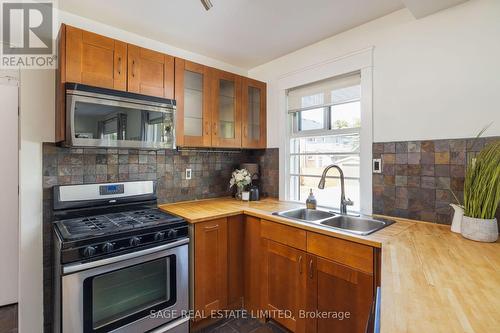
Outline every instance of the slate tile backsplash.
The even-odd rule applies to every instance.
[[[130,149],[63,148],[46,142],[43,146],[43,214],[44,282],[44,314],[45,332],[51,332],[52,322],[52,230],[51,226],[52,216],[52,186],[60,185],[142,180],[157,180],[158,203],[165,203],[232,195],[228,185],[232,171],[244,162],[256,163],[260,164],[261,182],[260,187],[262,197],[278,197],[279,188],[278,179],[278,149],[246,150],[235,152],[210,152],[163,150],[154,151]],[[185,176],[185,168],[192,168],[192,180],[187,180]]]
[[[262,182],[262,191],[265,196],[277,196],[278,190],[278,149],[266,149],[254,151],[226,152],[220,153],[189,151],[180,152],[169,150],[148,151],[129,149],[62,148],[51,144],[44,144],[43,159],[43,188],[48,189],[55,185],[80,184],[102,182],[109,182],[143,180],[158,180],[158,201],[162,203],[225,196],[230,194],[228,185],[231,173],[240,163],[249,162],[259,163]],[[192,180],[185,180],[185,168],[192,168]]]
[[[382,174],[373,173],[373,213],[413,219],[444,224],[451,224],[453,211],[449,204],[456,202],[450,189],[458,196],[459,200],[463,203],[463,187],[467,160],[473,157],[489,142],[500,139],[499,137],[467,139],[433,140],[401,142],[373,143],[373,158],[382,158]]]

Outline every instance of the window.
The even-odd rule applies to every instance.
[[[289,170],[288,179],[289,184],[288,199],[294,201],[305,201],[312,187],[319,204],[336,209],[340,209],[340,178],[335,169],[329,171],[324,191],[316,189],[325,166],[336,164],[340,166],[344,172],[346,197],[351,198],[354,202],[354,206],[347,208],[356,211],[360,211],[360,140],[361,118],[361,98],[360,75],[358,73],[327,80],[288,90],[287,96],[288,111],[291,125],[290,130]]]

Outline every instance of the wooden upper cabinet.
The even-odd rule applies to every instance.
[[[267,129],[266,124],[266,83],[247,78],[242,78],[242,148],[266,148],[266,133]]]
[[[55,138],[57,142],[65,140],[65,82],[80,83],[92,86],[125,91],[164,98],[175,99],[177,103],[176,120],[176,144],[181,147],[262,148],[266,148],[266,84],[258,81],[144,48],[63,24],[58,37],[58,55]]]
[[[191,147],[211,147],[211,91],[210,87],[211,81],[208,67],[175,57],[175,97],[177,105],[176,114],[177,121],[176,132],[176,140],[178,146]]]
[[[127,90],[127,45],[126,43],[70,26],[66,26],[65,33],[65,82],[83,83],[87,85],[120,90]]]
[[[237,148],[241,147],[241,87],[242,81],[240,76],[230,73],[215,69],[212,69],[212,122],[212,146],[216,147]]]
[[[128,91],[131,92],[154,96],[174,99],[174,57],[133,45],[128,44]]]
[[[194,224],[194,274],[195,278],[194,287],[194,308],[206,317],[209,316],[211,311],[224,309],[227,307],[228,289],[228,227],[226,218],[223,218],[215,220]]]
[[[307,270],[306,263],[306,252],[262,238],[263,260],[261,268],[262,272],[262,293],[261,297],[263,308],[271,313],[277,314],[274,319],[291,331],[297,333],[305,332],[305,320],[299,317],[299,311],[305,309],[306,299]],[[287,311],[281,313],[286,315],[278,315],[279,311]]]
[[[308,268],[307,297],[307,307],[309,311],[317,311],[327,313],[338,312],[349,313],[349,318],[345,317],[341,321],[339,318],[317,319],[308,319],[307,324],[307,332],[314,333],[328,333],[332,332],[361,333],[365,332],[365,329],[369,316],[374,293],[373,275],[365,273],[329,260],[312,255],[308,255],[307,262]]]

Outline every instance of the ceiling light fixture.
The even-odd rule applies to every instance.
[[[200,0],[204,7],[207,11],[211,8],[213,7],[213,3],[212,5],[211,0]]]

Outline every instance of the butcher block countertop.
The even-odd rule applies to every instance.
[[[223,217],[245,214],[307,230],[376,247],[382,248],[381,279],[382,300],[381,331],[385,333],[416,332],[500,332],[500,242],[488,244],[466,240],[460,235],[451,232],[448,226],[396,218],[396,223],[368,236],[358,236],[341,232],[307,223],[302,223],[272,215],[273,212],[291,209],[300,205],[270,199],[254,202],[243,202],[228,198],[221,198],[161,205],[162,210],[181,216],[191,223],[195,223]]]

